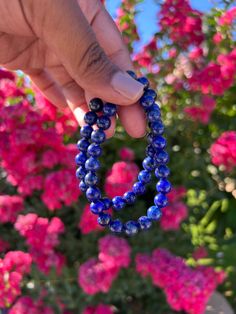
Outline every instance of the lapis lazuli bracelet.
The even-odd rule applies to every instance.
[[[110,117],[116,115],[117,111],[116,105],[109,103],[104,104],[102,100],[98,98],[92,99],[89,104],[90,111],[85,114],[84,119],[86,125],[80,129],[81,138],[77,144],[79,151],[75,158],[76,165],[79,166],[76,172],[76,177],[80,180],[79,187],[82,192],[85,193],[87,198],[90,203],[90,209],[92,213],[98,216],[97,220],[100,225],[108,228],[115,233],[120,233],[124,232],[129,236],[137,234],[139,230],[146,230],[150,228],[153,221],[160,220],[162,213],[162,208],[168,205],[167,193],[171,191],[171,184],[167,179],[170,173],[169,169],[166,165],[169,160],[168,153],[164,150],[166,146],[166,140],[163,136],[164,130],[164,126],[161,119],[161,114],[159,105],[155,102],[157,95],[155,91],[149,88],[149,81],[144,77],[137,78],[134,72],[128,71],[130,75],[144,85],[144,93],[139,102],[145,112],[148,123],[149,132],[147,138],[149,144],[146,149],[146,156],[142,163],[143,169],[139,172],[137,182],[134,183],[132,189],[128,191],[122,196],[115,196],[112,200],[107,197],[102,197],[102,193],[97,184],[99,180],[97,173],[100,167],[99,157],[102,153],[101,145],[106,139],[105,131],[110,127],[111,123]],[[141,195],[145,193],[146,185],[151,182],[152,172],[154,172],[157,179],[156,189],[157,193],[154,199],[154,205],[148,208],[146,215],[140,217],[137,221],[131,220],[124,223],[119,219],[113,219],[107,211],[110,208],[116,211],[120,211],[128,204],[130,205],[135,203],[137,196]],[[97,129],[93,129],[93,125],[97,125]]]

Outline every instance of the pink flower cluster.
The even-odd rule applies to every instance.
[[[186,193],[186,189],[183,187],[173,188],[172,191],[168,194],[169,204],[169,205],[163,209],[163,213],[162,218],[160,221],[160,225],[162,229],[166,231],[169,230],[178,230],[182,221],[187,218],[188,212],[187,206],[180,199],[184,197]]]
[[[221,26],[227,25],[231,25],[233,22],[235,18],[236,20],[236,7],[232,7],[232,8],[222,14],[222,15],[219,19],[219,25],[223,25]]]
[[[9,314],[28,314],[29,312],[33,314],[54,314],[54,312],[52,309],[52,308],[45,306],[41,300],[34,301],[34,300],[27,296],[22,296],[24,297],[20,297],[16,302],[10,309],[8,313]]]
[[[204,124],[207,124],[209,121],[214,110],[216,106],[216,102],[214,98],[213,98],[209,96],[206,95],[202,96],[202,101],[200,106],[193,106],[184,108],[184,112],[194,121],[198,121]]]
[[[95,294],[99,292],[107,293],[110,289],[113,282],[117,277],[121,268],[124,267],[128,267],[130,260],[130,254],[131,248],[126,240],[111,235],[107,235],[99,240],[99,252],[98,259],[94,258],[90,259],[80,266],[78,274],[78,282],[81,287],[87,294],[91,295]]]
[[[9,222],[14,223],[16,219],[18,214],[24,209],[24,201],[22,197],[20,196],[15,195],[11,196],[12,195],[0,195],[0,222],[3,223]]]
[[[183,48],[186,48],[191,45],[200,45],[204,38],[202,31],[202,25],[201,14],[198,10],[193,10],[190,5],[188,0],[167,0],[162,4],[160,12],[158,12],[158,20],[160,17],[160,23],[161,30],[165,31],[173,42],[179,45]]]
[[[117,195],[121,196],[132,187],[138,175],[139,171],[138,166],[133,162],[119,161],[115,163],[114,163],[111,170],[107,173],[106,177],[105,186],[105,191],[108,196],[112,198]]]
[[[112,314],[114,313],[111,307],[111,306],[106,305],[104,304],[100,304],[96,306],[90,306],[86,307],[82,313],[83,314]]]
[[[97,216],[93,214],[90,210],[90,206],[91,205],[87,204],[84,209],[79,222],[78,227],[81,231],[82,234],[89,234],[90,232],[103,230],[103,227],[98,224],[97,220]]]
[[[165,249],[155,249],[151,256],[143,254],[138,254],[136,257],[136,270],[144,277],[150,274],[153,284],[163,289],[166,295],[167,300],[172,309],[179,311],[184,311],[190,314],[204,314],[208,300],[216,288],[218,284],[222,283],[225,277],[225,273],[223,271],[217,272],[211,267],[196,267],[195,269],[188,267],[183,259],[175,256]]]
[[[4,308],[12,304],[15,300],[21,293],[21,283],[24,275],[29,273],[31,268],[32,259],[30,254],[19,251],[10,251],[5,255],[4,259],[0,259],[0,308]]]
[[[226,170],[231,171],[236,165],[236,131],[227,131],[223,133],[222,133],[220,137],[213,143],[210,149],[210,152],[212,163],[217,166],[224,165],[226,169]]]
[[[64,225],[60,219],[54,216],[50,221],[46,218],[39,217],[38,215],[31,213],[26,215],[19,215],[15,224],[15,228],[22,236],[26,238],[26,242],[29,247],[29,252],[32,256],[33,260],[41,271],[46,274],[49,272],[52,267],[55,267],[59,274],[65,262],[65,257],[61,254],[55,251],[55,247],[59,244],[58,236],[64,232]]]
[[[236,48],[227,54],[220,54],[217,59],[217,63],[210,62],[205,68],[199,70],[195,70],[189,80],[189,83],[192,90],[196,91],[200,91],[204,94],[223,95],[223,93],[233,85],[236,72]]]
[[[9,106],[6,95],[9,87],[5,82],[13,84],[16,90],[16,83],[7,79],[0,80],[3,105],[0,109],[0,145],[1,167],[7,172],[7,179],[12,185],[17,186],[18,192],[24,196],[30,195],[36,190],[45,191],[42,195],[42,200],[50,210],[59,209],[64,204],[69,205],[76,201],[80,195],[79,190],[74,188],[77,183],[74,173],[74,157],[77,151],[75,145],[64,145],[63,138],[65,131],[72,132],[70,124],[71,123],[67,116],[62,116],[63,123],[59,125],[55,126],[56,112],[54,107],[41,97],[37,96],[38,101],[34,107],[29,103],[26,97],[14,105]]]

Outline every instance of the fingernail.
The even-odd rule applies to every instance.
[[[115,91],[134,102],[135,102],[142,96],[144,88],[144,86],[140,83],[135,80],[129,75],[127,73],[117,72],[113,77],[111,81],[111,84]]]

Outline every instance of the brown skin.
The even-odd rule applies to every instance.
[[[134,137],[141,137],[145,132],[145,124],[144,113],[136,102],[144,92],[142,86],[127,76],[129,81],[127,85],[130,89],[127,94],[120,93],[116,88],[116,82],[113,76],[120,71],[125,71],[133,67],[127,50],[115,24],[99,0],[0,0],[0,65],[11,70],[20,69],[26,73],[52,103],[60,107],[70,106],[74,113],[80,125],[83,125],[83,114],[88,111],[86,101],[96,96],[108,101],[119,104],[119,115],[121,122],[129,134]],[[109,136],[113,135],[115,123],[113,119],[112,126],[109,131]]]

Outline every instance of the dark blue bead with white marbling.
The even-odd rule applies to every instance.
[[[106,137],[105,132],[101,129],[97,129],[99,130],[94,130],[91,135],[91,139],[94,143],[99,144],[100,144],[105,141]]]
[[[87,112],[84,116],[84,120],[86,124],[90,125],[94,125],[96,123],[97,119],[97,114],[94,112],[91,111]]]
[[[170,172],[169,168],[165,165],[160,165],[156,168],[155,173],[156,177],[159,178],[164,178],[169,176]]]
[[[76,177],[79,179],[83,179],[85,176],[87,172],[84,166],[80,166],[76,171]]]
[[[79,188],[81,191],[81,192],[85,193],[87,191],[88,187],[82,179],[79,184]]]
[[[105,207],[105,210],[107,210],[112,207],[112,201],[107,197],[105,197],[100,200],[104,203]]]
[[[80,131],[80,135],[85,138],[88,139],[89,139],[93,130],[93,129],[90,125],[86,125],[82,127],[81,127]]]
[[[155,136],[153,136],[152,140],[152,144],[154,148],[158,149],[162,149],[165,148],[166,144],[166,142],[165,138],[159,135]]]
[[[162,150],[161,150],[157,152],[155,156],[155,158],[156,162],[160,164],[167,163],[168,163],[169,159],[169,156],[167,152]]]
[[[89,145],[87,149],[87,152],[88,156],[97,157],[99,157],[101,155],[102,151],[102,150],[99,144],[93,143]]]
[[[105,103],[103,107],[103,113],[110,117],[115,115],[117,111],[117,109],[116,105],[115,105],[111,103]]]
[[[158,192],[163,193],[165,194],[170,192],[171,188],[171,184],[170,183],[167,179],[163,178],[162,179],[161,178],[157,184],[156,183],[156,188]]]
[[[92,98],[94,99],[90,100],[89,105],[90,110],[94,112],[98,112],[102,111],[103,107],[103,101],[99,98]]]
[[[99,225],[104,226],[108,226],[111,220],[111,215],[107,213],[102,213],[104,212],[100,213],[98,218],[97,220],[99,224]]]
[[[90,208],[91,212],[97,215],[103,212],[105,206],[104,206],[103,202],[99,200],[97,200],[93,201],[90,205]]]
[[[150,228],[152,224],[151,219],[146,216],[141,216],[138,220],[140,227],[142,230],[146,230]]]
[[[124,197],[118,196],[114,197],[112,200],[112,204],[113,208],[117,211],[121,210],[125,205],[125,200],[122,198]]]
[[[95,171],[99,169],[100,167],[100,163],[98,159],[94,157],[90,157],[90,159],[89,157],[85,163],[85,166],[86,170],[91,171]]]
[[[86,196],[88,200],[93,202],[94,201],[100,200],[101,196],[101,192],[99,188],[95,186],[91,187],[89,187],[86,191]]]
[[[156,195],[154,199],[154,202],[156,206],[160,207],[164,207],[168,205],[168,200],[165,194],[161,193],[160,193]]]
[[[138,233],[139,229],[139,225],[137,224],[138,223],[132,220],[128,221],[124,224],[124,229],[125,233],[129,236],[132,236]]]
[[[160,208],[156,206],[151,206],[147,211],[147,217],[152,220],[159,220],[161,217],[162,213]]]
[[[77,147],[80,151],[85,152],[86,152],[89,145],[90,145],[89,141],[83,138],[77,142]]]
[[[160,120],[161,114],[159,109],[152,109],[154,110],[149,110],[147,113],[147,118],[149,122],[155,122]]]
[[[110,118],[106,115],[101,115],[103,116],[98,117],[97,121],[97,125],[100,129],[105,130],[109,129],[110,125],[111,127],[111,122]]]
[[[155,90],[151,89],[147,89],[145,92],[145,95],[152,97],[154,101],[155,101],[157,97],[157,92],[156,94]]]
[[[149,86],[149,82],[147,78],[145,77],[141,77],[136,80],[145,86],[144,87],[146,90]]]
[[[109,224],[109,227],[111,231],[117,233],[121,233],[123,230],[123,226],[122,222],[118,219],[114,219],[116,220],[111,220]]]
[[[145,94],[140,98],[140,103],[144,109],[150,108],[154,103],[154,99],[152,97]]]
[[[124,192],[123,198],[127,204],[133,204],[135,202],[136,198],[136,196],[134,192],[130,191],[129,191],[125,193]]]
[[[142,170],[142,172],[141,170],[138,176],[138,179],[140,182],[147,183],[151,181],[151,175],[150,171],[146,170]]]
[[[154,157],[156,153],[156,151],[152,145],[150,143],[146,148],[146,155],[151,156],[149,157]]]
[[[86,153],[82,152],[80,152],[80,153],[76,155],[75,159],[76,165],[81,166],[79,165],[84,165],[87,159],[87,157]]]
[[[90,171],[85,175],[84,180],[84,182],[89,186],[93,186],[97,184],[98,182],[98,178],[96,174],[97,173],[95,173],[91,171]]]
[[[135,72],[131,70],[128,70],[126,71],[132,78],[137,79],[137,76]]]
[[[155,167],[155,162],[154,158],[153,158],[149,156],[147,157],[143,160],[142,165],[145,170],[152,171]]]
[[[164,132],[164,127],[163,123],[159,120],[158,121],[152,122],[150,124],[150,128],[152,129],[152,133],[155,135],[162,135]]]
[[[137,181],[138,182],[134,183],[132,190],[136,195],[142,195],[145,191],[146,187],[145,189],[145,184],[143,182]]]

